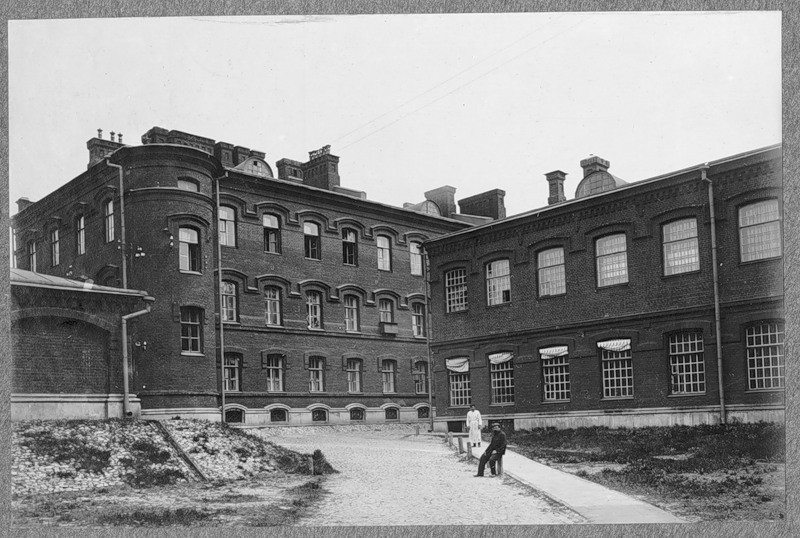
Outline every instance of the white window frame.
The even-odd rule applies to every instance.
[[[275,286],[266,286],[264,290],[265,302],[265,323],[269,326],[282,326],[281,315],[281,291],[279,287]]]
[[[105,243],[113,242],[115,239],[114,205],[113,200],[109,200],[105,203],[104,212],[105,234]]]
[[[234,249],[237,245],[236,238],[236,212],[235,208],[228,206],[220,206],[219,211],[219,238],[221,246],[233,247]]]
[[[303,226],[304,234],[304,254],[306,259],[321,260],[321,229],[320,225],[314,222],[304,222]]]
[[[704,347],[703,335],[701,331],[684,331],[669,335],[670,393],[675,395],[704,394],[706,390]]]
[[[490,386],[491,388],[491,404],[496,405],[513,404],[515,400],[514,387],[514,364],[513,355],[508,359],[501,362],[492,362],[495,357],[505,357],[512,354],[505,352],[495,353],[489,355]]]
[[[511,298],[510,263],[508,259],[499,259],[486,264],[487,305],[492,306],[509,303],[511,302]]]
[[[391,240],[388,236],[380,235],[376,237],[377,261],[379,270],[384,271],[391,271]]]
[[[281,221],[279,216],[272,214],[262,214],[262,220],[264,236],[264,251],[275,254],[281,254]]]
[[[549,296],[562,295],[566,293],[565,261],[564,249],[561,247],[557,247],[540,251],[537,256],[538,276],[538,286],[539,296]]]
[[[191,227],[179,227],[179,270],[187,272],[195,272],[199,274],[201,267],[200,231]]]
[[[344,298],[345,322],[345,330],[348,332],[359,332],[360,328],[359,323],[359,302],[358,297],[351,295],[346,295]]]
[[[446,313],[465,311],[468,309],[468,299],[467,276],[466,268],[459,268],[445,272],[445,284]]]
[[[86,253],[85,230],[85,223],[86,223],[84,215],[79,215],[76,220],[76,235],[77,255],[83,255]]]
[[[627,239],[625,233],[604,236],[596,240],[596,255],[597,287],[604,287],[628,283],[627,248]]]
[[[670,276],[690,272],[695,272],[700,270],[697,218],[687,218],[663,224],[662,229],[664,276]]]
[[[358,266],[358,248],[357,233],[354,229],[346,228],[342,230],[342,247],[343,265],[352,266]]]
[[[379,315],[379,321],[383,323],[394,323],[394,302],[390,299],[379,299],[378,305]]]
[[[764,322],[746,327],[746,351],[748,378],[748,391],[773,390],[785,390],[784,324],[780,322]]]
[[[363,360],[358,358],[347,358],[346,367],[348,387],[348,393],[359,393],[363,392],[362,380],[363,374]]]
[[[750,262],[782,256],[780,204],[778,200],[772,199],[758,202],[740,207],[738,221],[740,245],[740,262]]]
[[[421,244],[418,242],[410,242],[409,245],[410,273],[415,276],[423,276],[424,270],[423,259],[421,249]]]
[[[324,392],[324,385],[325,357],[311,356],[308,360],[309,382],[309,392]]]
[[[222,298],[222,307],[221,307],[223,322],[230,323],[234,323],[238,321],[238,286],[235,282],[224,280],[222,283],[222,288],[221,292]]]
[[[195,307],[180,307],[181,325],[181,349],[183,354],[201,354],[203,351],[202,345],[203,323],[203,314],[202,309]]]
[[[29,270],[32,272],[37,272],[37,246],[35,240],[30,240],[27,245],[27,250],[29,266]]]
[[[226,353],[224,358],[223,377],[226,392],[241,392],[241,355],[237,354]]]
[[[569,358],[566,346],[556,346],[558,347],[539,349],[542,370],[543,388],[543,400],[549,402],[570,401],[571,397],[570,375],[569,368]]]
[[[384,359],[381,363],[381,372],[383,393],[396,393],[397,361],[390,359]]]
[[[414,337],[422,338],[426,337],[426,328],[425,319],[426,315],[425,308],[425,304],[420,302],[414,302],[412,305],[412,332]]]
[[[634,383],[632,354],[629,342],[627,348],[617,349],[619,350],[600,348],[601,355],[603,390],[603,399],[630,399],[634,397]],[[598,347],[602,344],[598,342]]]
[[[428,363],[420,360],[414,362],[413,376],[415,387],[415,394],[428,394]]]
[[[266,374],[267,382],[267,392],[285,392],[284,384],[285,356],[278,354],[267,354],[265,369],[267,370]]]
[[[307,326],[310,329],[323,329],[322,310],[322,294],[317,291],[307,291],[306,296]]]
[[[54,267],[60,265],[60,233],[58,228],[55,228],[50,231],[51,253],[51,265]]]

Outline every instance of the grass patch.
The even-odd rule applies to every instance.
[[[146,526],[151,527],[174,526],[189,526],[199,524],[207,524],[212,521],[216,520],[216,516],[226,511],[211,512],[192,508],[156,508],[144,510],[118,511],[102,515],[97,519],[98,523],[119,526]]]
[[[31,449],[37,456],[46,457],[57,463],[63,463],[72,462],[76,470],[81,470],[91,473],[99,473],[108,467],[111,454],[110,450],[94,446],[94,441],[79,433],[75,430],[68,430],[64,436],[57,436],[47,429],[33,429],[21,433],[21,444]]]

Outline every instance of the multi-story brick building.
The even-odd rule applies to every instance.
[[[546,173],[550,189],[549,206],[430,240],[424,246],[430,260],[432,349],[437,405],[437,429],[459,429],[471,402],[490,418],[508,421],[518,428],[539,426],[630,425],[712,422],[727,418],[743,420],[783,420],[784,399],[781,147],[777,145],[629,184],[608,173],[609,162],[595,156],[580,162],[585,172],[571,201],[564,196],[564,172]]]
[[[88,141],[89,169],[36,203],[21,200],[14,220],[19,268],[116,287],[146,289],[156,300],[150,314],[131,322],[132,340],[143,344],[131,348],[131,393],[143,416],[220,418],[222,405],[229,421],[292,424],[427,420],[431,412],[426,325],[426,288],[421,244],[438,236],[504,216],[503,191],[494,190],[465,202],[475,216],[456,213],[453,187],[446,186],[427,192],[425,202],[398,208],[367,200],[364,193],[340,187],[337,158],[326,147],[311,153],[308,162],[280,159],[277,179],[262,152],[156,126],[142,137],[142,146],[128,146],[100,134]]]

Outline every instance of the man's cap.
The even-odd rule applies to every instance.
[[[500,424],[498,423],[494,423],[493,422],[492,427],[500,427]]]

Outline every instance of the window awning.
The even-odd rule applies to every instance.
[[[629,339],[618,339],[614,340],[610,340],[597,343],[598,348],[610,351],[626,351],[631,349],[630,342],[632,341]]]
[[[554,346],[547,348],[540,348],[539,352],[542,359],[549,359],[568,355],[568,346]]]
[[[507,362],[513,358],[513,353],[509,352],[503,352],[499,353],[489,354],[489,360],[491,364],[499,364]]]
[[[446,360],[446,368],[451,371],[459,373],[465,373],[469,371],[469,359],[466,357],[459,358],[452,358]]]

